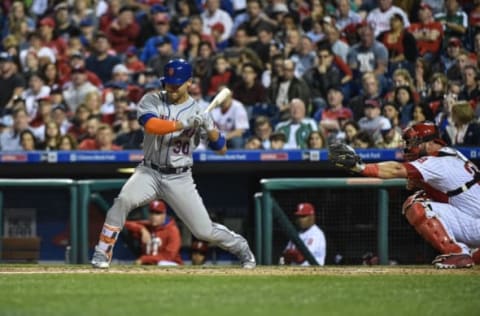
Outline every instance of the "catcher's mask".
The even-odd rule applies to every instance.
[[[422,122],[407,128],[403,131],[403,139],[405,143],[404,148],[404,159],[408,161],[412,161],[418,159],[419,157],[426,156],[427,154],[426,150],[420,146],[422,144],[426,142],[434,140],[436,142],[440,144],[445,145],[444,141],[440,139],[438,128],[431,122]]]

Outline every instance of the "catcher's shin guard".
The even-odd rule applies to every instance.
[[[426,205],[419,201],[412,201],[411,199],[407,199],[403,206],[403,211],[408,221],[424,239],[430,243],[436,250],[443,254],[458,254],[462,253],[462,249],[448,233],[443,224],[431,213],[427,215]]]
[[[480,248],[477,248],[473,250],[471,254],[473,260],[475,264],[480,265]]]

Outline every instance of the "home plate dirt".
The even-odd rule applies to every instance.
[[[440,270],[436,269],[431,266],[329,266],[319,267],[296,267],[274,266],[259,266],[255,269],[251,270],[243,269],[233,266],[212,266],[194,267],[190,266],[176,267],[114,265],[109,270],[100,270],[91,268],[89,265],[45,265],[41,264],[35,265],[0,265],[0,274],[87,274],[99,273],[114,274],[146,274],[169,275],[254,275],[262,276],[315,275],[343,275],[347,276],[354,275],[437,275],[448,274],[480,276],[480,265],[470,269],[460,269]]]

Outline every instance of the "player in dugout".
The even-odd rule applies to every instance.
[[[432,262],[435,267],[440,269],[471,268],[475,263],[480,264],[480,173],[478,168],[461,153],[455,149],[446,146],[440,138],[437,126],[429,122],[422,122],[409,127],[403,131],[403,138],[405,142],[404,153],[405,162],[390,161],[365,164],[352,148],[344,144],[332,144],[329,148],[329,159],[338,167],[355,172],[367,177],[374,177],[383,179],[400,178],[407,178],[407,190],[418,189],[414,194],[407,198],[402,207],[402,212],[408,221],[424,239],[428,242],[440,253]]]
[[[148,220],[136,221],[126,221],[124,227],[132,234],[133,238],[138,239],[141,243],[141,256],[135,262],[135,264],[150,265],[169,266],[182,265],[183,263],[180,255],[181,243],[181,238],[179,229],[174,219],[167,215],[167,208],[164,202],[160,200],[155,200],[149,203],[149,216]]]

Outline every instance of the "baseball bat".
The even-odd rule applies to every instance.
[[[232,94],[231,90],[227,88],[223,88],[214,98],[207,107],[204,112],[205,113],[212,111],[215,107],[224,102],[227,98],[231,96]]]

